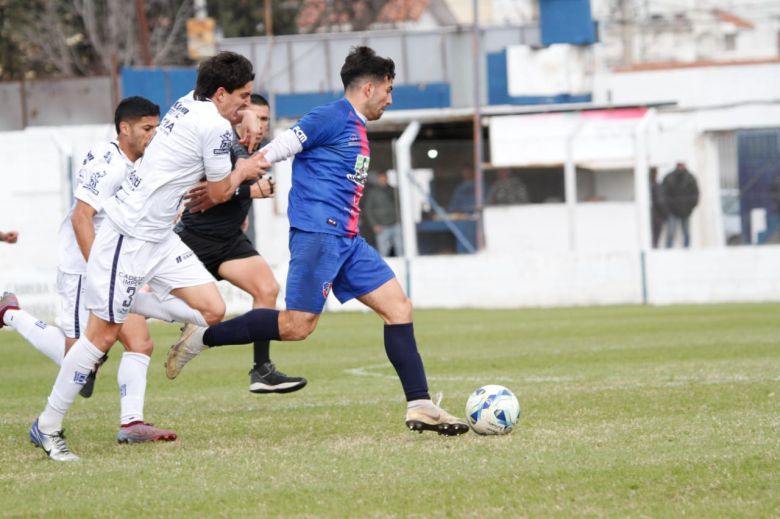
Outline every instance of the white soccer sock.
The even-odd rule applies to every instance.
[[[120,402],[120,423],[124,425],[137,421],[143,421],[144,417],[143,413],[145,393],[147,381],[147,373],[150,362],[150,357],[141,353],[125,352],[120,362],[117,374],[117,381],[119,386]]]
[[[187,305],[182,299],[169,295],[161,302],[154,293],[140,292],[134,296],[131,312],[147,317],[151,317],[170,322],[178,322],[195,324],[202,327],[209,326],[200,312]]]
[[[419,399],[417,400],[407,401],[407,408],[410,409],[420,407],[436,407],[431,399]]]
[[[16,310],[10,309],[5,312],[3,318],[4,324],[12,327],[36,349],[48,357],[58,365],[61,365],[65,350],[65,336],[61,329],[54,326],[50,326],[34,317],[24,310]]]
[[[70,350],[63,360],[56,380],[44,411],[39,417],[39,429],[46,434],[50,434],[62,429],[63,418],[88,376],[104,353],[92,344],[86,337],[82,336]]]

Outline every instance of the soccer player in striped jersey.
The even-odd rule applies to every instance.
[[[242,316],[208,327],[187,326],[169,353],[166,365],[169,378],[176,377],[186,362],[209,347],[234,344],[244,344],[257,340],[302,340],[314,331],[330,291],[342,302],[356,298],[377,313],[384,320],[384,344],[387,356],[397,372],[407,400],[406,425],[416,431],[430,430],[447,435],[458,435],[468,431],[468,425],[431,402],[423,364],[417,349],[412,322],[412,306],[391,269],[380,255],[358,235],[359,204],[367,178],[370,156],[366,122],[379,119],[391,102],[395,72],[393,60],[377,56],[369,47],[357,47],[349,53],[341,70],[345,94],[343,98],[315,109],[261,150],[271,163],[295,156],[288,211],[291,228],[289,238],[290,257],[286,295],[286,310],[255,309]]]

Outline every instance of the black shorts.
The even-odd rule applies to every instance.
[[[196,255],[211,274],[218,280],[222,279],[217,272],[223,262],[260,255],[244,232],[224,240],[202,235],[183,229],[177,231],[180,238]]]

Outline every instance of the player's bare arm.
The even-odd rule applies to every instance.
[[[76,239],[85,261],[88,261],[90,252],[95,238],[95,234],[94,217],[97,211],[93,207],[81,200],[77,200],[73,213],[71,217],[71,221]]]
[[[239,160],[231,174],[220,181],[215,182],[207,181],[207,191],[208,197],[214,205],[225,202],[231,198],[240,184],[247,180],[256,180],[267,173],[271,165],[266,160],[262,153],[258,153],[246,159]]]

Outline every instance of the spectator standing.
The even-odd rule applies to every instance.
[[[366,191],[365,210],[366,220],[371,227],[375,235],[377,249],[382,256],[389,256],[392,250],[395,256],[403,255],[403,248],[401,228],[398,218],[396,190],[388,184],[387,172],[382,171],[376,174],[376,183]]]
[[[668,215],[668,211],[664,205],[662,196],[661,185],[658,181],[658,171],[656,167],[650,168],[650,186],[651,208],[652,242],[653,248],[658,248],[661,233],[663,229],[664,222]]]
[[[683,162],[678,162],[673,170],[665,176],[661,185],[662,201],[668,212],[667,225],[666,248],[672,248],[678,227],[682,230],[684,248],[690,247],[690,234],[689,219],[692,212],[699,200],[699,189],[696,179]]]
[[[510,175],[509,169],[499,169],[497,173],[498,178],[490,187],[487,197],[487,204],[492,205],[506,205],[525,204],[529,203],[529,197],[526,185],[519,179]]]
[[[476,211],[476,197],[475,192],[476,184],[474,178],[474,173],[472,169],[467,167],[463,169],[463,179],[456,187],[453,193],[447,208],[448,213],[454,214],[473,215]]]

